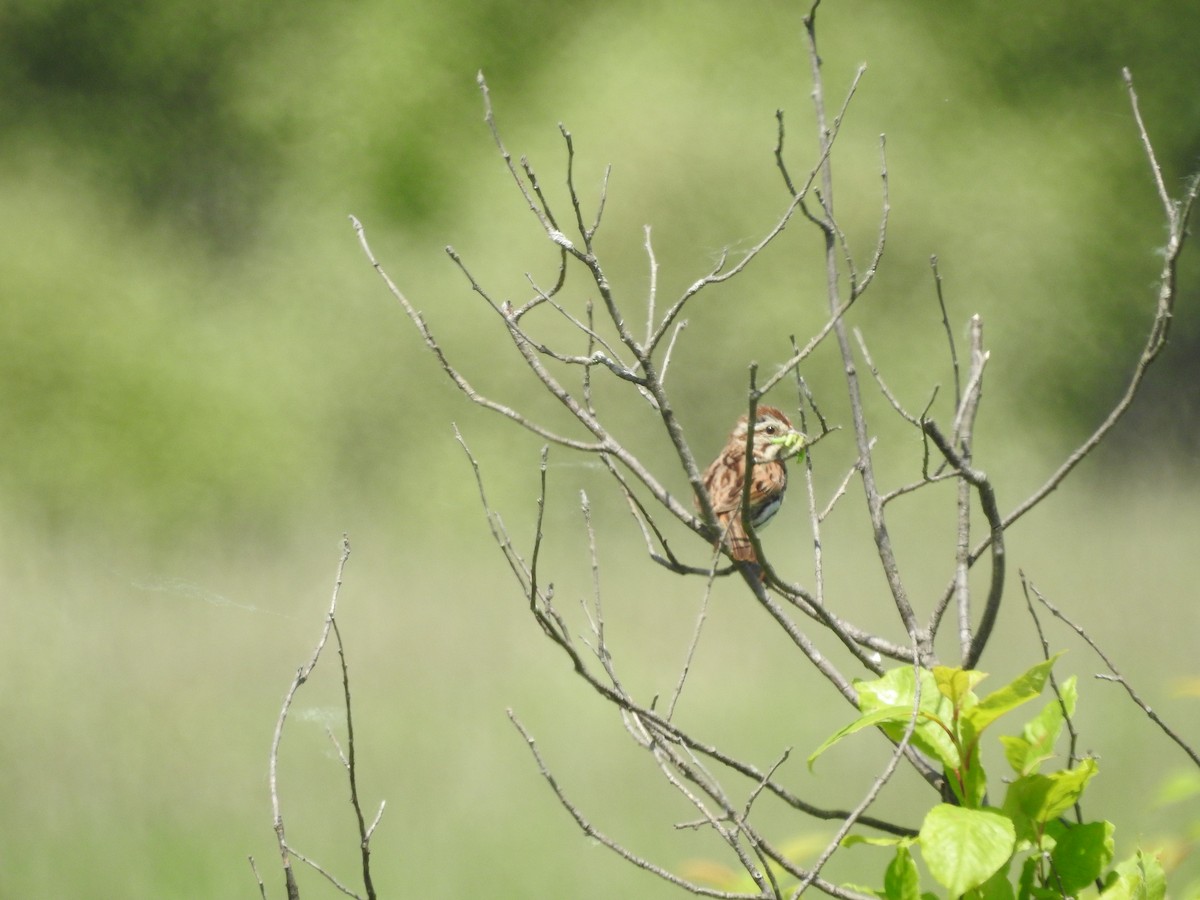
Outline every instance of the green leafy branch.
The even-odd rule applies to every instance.
[[[1055,745],[1078,700],[1075,677],[1065,680],[1054,698],[1016,734],[999,737],[1013,774],[1000,807],[990,805],[986,772],[980,756],[980,737],[993,722],[1041,695],[1059,654],[1034,666],[1008,684],[981,698],[974,690],[988,675],[978,671],[937,666],[930,669],[895,668],[876,680],[856,682],[862,715],[826,740],[808,759],[810,769],[820,755],[849,735],[876,726],[895,741],[911,726],[911,743],[941,764],[955,801],[936,804],[926,814],[917,837],[848,837],[842,845],[866,844],[895,847],[895,855],[885,871],[883,889],[856,888],[890,900],[917,900],[935,895],[920,891],[920,873],[910,848],[917,845],[926,870],[950,897],[977,900],[1035,900],[1073,897],[1093,888],[1103,900],[1138,898],[1157,900],[1165,896],[1165,878],[1157,860],[1140,852],[1106,872],[1114,857],[1113,825],[1109,822],[1068,821],[1063,816],[1076,805],[1099,768],[1095,759],[1086,758],[1069,768],[1043,774],[1041,767],[1055,757]]]

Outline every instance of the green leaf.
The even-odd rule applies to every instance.
[[[1034,749],[1034,745],[1024,737],[1004,735],[999,738],[1004,749],[1005,757],[1012,769],[1019,775],[1026,775],[1036,771],[1037,766],[1044,758]]]
[[[909,666],[901,666],[887,671],[876,680],[855,680],[854,684],[859,697],[860,711],[865,714],[880,708],[898,706],[908,706],[911,710],[915,693],[914,669]],[[933,712],[951,712],[949,705],[944,703],[932,674],[923,668],[920,672],[921,680],[921,709]]]
[[[971,670],[941,666],[935,666],[932,670],[936,684],[940,693],[949,700],[957,710],[973,706],[979,701],[973,692],[973,688],[987,677],[987,673]]]
[[[1004,805],[1004,812],[1015,820],[1023,817],[1034,823],[1047,823],[1074,805],[1090,780],[1098,771],[1096,761],[1090,758],[1081,761],[1076,768],[1046,775],[1036,774],[1024,776],[1013,781],[1009,786]]]
[[[957,897],[987,881],[1011,858],[1016,840],[1013,822],[996,810],[972,810],[940,803],[929,811],[921,828],[919,837],[923,858],[932,876],[947,889],[951,897]]]
[[[1165,875],[1156,857],[1146,854],[1139,850],[1133,857],[1120,863],[1107,879],[1104,890],[1100,895],[1100,900],[1164,900],[1166,893]]]
[[[923,752],[937,759],[949,770],[957,770],[961,764],[959,752],[949,731],[949,723],[953,721],[953,706],[940,692],[934,676],[930,671],[922,669],[920,673],[920,709],[924,718],[914,731],[912,743]],[[904,666],[890,670],[876,680],[855,682],[861,711],[864,715],[879,709],[894,707],[907,707],[910,716],[915,695],[916,685],[912,667]],[[906,730],[909,716],[880,725],[892,740],[899,740]]]
[[[887,868],[884,880],[884,896],[890,900],[920,900],[921,895],[917,868],[909,850],[900,845],[894,858]]]
[[[978,704],[964,712],[964,718],[970,725],[974,734],[979,734],[996,718],[1035,698],[1041,693],[1048,678],[1051,667],[1061,653],[1032,667],[1013,681],[982,699]]]
[[[1061,703],[1065,705],[1066,709],[1066,716],[1070,717],[1075,714],[1076,705],[1078,697],[1077,682],[1077,677],[1072,675],[1059,685],[1059,693],[1061,696]]]
[[[1055,843],[1051,855],[1055,876],[1053,886],[1069,894],[1075,893],[1094,882],[1111,862],[1114,854],[1113,825],[1108,822],[1098,822],[1068,826],[1059,819],[1048,824],[1047,831],[1054,839]]]
[[[807,762],[811,771],[817,757],[833,745],[849,735],[868,727],[890,723],[902,722],[906,728],[913,711],[911,704],[907,706],[895,706],[879,708],[861,717],[843,728],[830,737],[809,756]]]
[[[1009,878],[1008,866],[1004,865],[977,889],[972,900],[1015,900],[1014,890]]]
[[[1030,856],[1024,860],[1018,884],[1018,900],[1029,900],[1032,894],[1036,880],[1037,866],[1039,860],[1039,856]]]
[[[907,836],[870,836],[859,834],[846,835],[840,844],[844,847],[849,847],[861,844],[875,846],[898,847],[908,847],[917,839]]]
[[[1004,744],[1006,759],[1019,776],[1034,773],[1042,763],[1054,757],[1054,748],[1061,733],[1065,719],[1063,709],[1065,704],[1067,715],[1073,714],[1077,697],[1076,678],[1072,675],[1060,687],[1061,701],[1056,697],[1048,703],[1038,715],[1025,725],[1021,737],[1003,736],[999,739]]]

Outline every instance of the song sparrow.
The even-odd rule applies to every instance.
[[[798,455],[802,457],[806,443],[806,437],[794,428],[785,414],[776,408],[763,406],[758,408],[753,428],[753,459],[749,496],[749,518],[756,529],[764,527],[781,505],[787,484],[786,459]],[[734,559],[758,563],[754,549],[744,530],[741,509],[746,463],[747,416],[742,416],[738,421],[725,447],[704,473],[703,482]]]

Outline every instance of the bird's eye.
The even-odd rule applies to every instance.
[[[777,431],[777,427],[773,424],[769,424],[765,426],[765,432],[770,435],[774,435]]]

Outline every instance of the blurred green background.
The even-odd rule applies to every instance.
[[[347,217],[360,217],[377,255],[479,389],[560,422],[506,347],[503,332],[442,251],[451,243],[495,296],[520,301],[557,263],[504,171],[484,124],[475,73],[484,69],[509,150],[528,156],[563,212],[561,120],[574,134],[576,178],[589,205],[613,164],[599,250],[632,322],[641,320],[648,279],[642,225],[652,225],[663,305],[710,267],[724,247],[745,250],[771,226],[787,201],[773,159],[776,108],[785,110],[793,175],[815,158],[800,5],[776,3],[253,2],[9,2],[0,7],[0,305],[0,470],[4,623],[0,644],[0,897],[257,897],[248,855],[281,897],[266,780],[267,751],[283,690],[317,638],[344,531],[353,544],[340,616],[355,684],[362,793],[389,806],[374,840],[376,884],[384,896],[596,897],[677,895],[583,838],[546,789],[504,709],[522,716],[565,788],[601,828],[667,868],[722,854],[713,841],[671,824],[693,818],[539,634],[488,535],[469,468],[450,428],[455,421],[480,459],[491,500],[526,547],[536,506],[538,441],[470,405],[447,381],[362,255]],[[818,22],[830,104],[837,107],[860,61],[869,65],[834,153],[838,210],[854,250],[866,257],[878,227],[878,134],[887,133],[892,218],[883,270],[852,318],[896,392],[913,411],[950,378],[927,259],[938,254],[956,334],[979,312],[992,355],[976,454],[1011,509],[1100,421],[1127,379],[1151,314],[1164,226],[1119,73],[1131,67],[1170,190],[1200,164],[1200,21],[1189,3],[1002,4],[828,0]],[[1171,343],[1115,438],[1011,536],[1011,563],[1093,632],[1157,709],[1196,742],[1196,701],[1180,695],[1175,680],[1195,676],[1199,252],[1186,257]],[[883,741],[846,743],[810,776],[799,761],[850,716],[736,586],[720,584],[680,714],[701,733],[766,767],[794,746],[785,780],[814,802],[853,806],[885,758]],[[710,458],[743,405],[748,362],[770,367],[823,321],[818,233],[798,220],[742,277],[697,299],[671,367],[675,403],[697,456]],[[590,461],[552,454],[547,575],[570,604],[591,589],[577,491],[587,490],[596,513],[612,648],[640,697],[671,690],[684,656],[702,590],[649,564],[621,500]],[[1162,776],[1186,760],[1138,715],[1069,633],[1051,630],[1063,673],[1080,673],[1082,748],[1102,757],[1090,814],[1115,820],[1122,852],[1184,830],[1200,812],[1153,803]],[[301,693],[283,743],[282,797],[293,844],[351,881],[357,850],[340,767],[323,729],[339,724],[339,689],[332,655]],[[890,636],[898,632],[852,496],[826,532],[831,606]],[[927,610],[951,573],[952,495],[948,491],[897,511],[894,527],[912,596]],[[1014,578],[985,669],[1012,676],[1039,654]],[[919,473],[920,445],[877,407],[883,475],[896,485]],[[607,391],[621,433],[655,466],[670,458],[646,408]],[[805,514],[795,497],[767,539],[806,578]],[[848,425],[835,360],[825,352],[805,372],[832,421]],[[854,458],[847,430],[817,454],[818,490],[828,497]],[[926,795],[901,783],[881,799],[882,812],[913,824]],[[832,831],[765,807],[778,835],[812,836]],[[302,871],[305,897],[336,893]],[[578,277],[563,296],[574,305],[592,296]],[[842,865],[884,865],[857,847]],[[677,535],[680,551],[694,560],[703,549]]]

